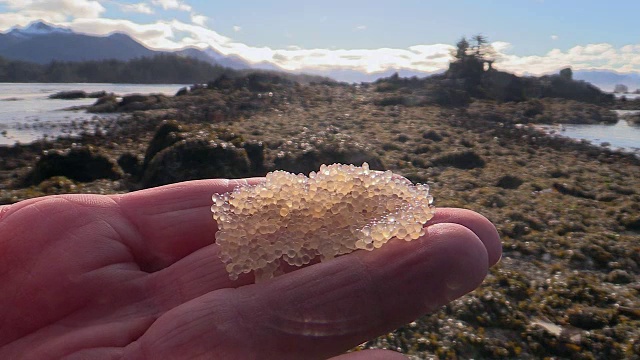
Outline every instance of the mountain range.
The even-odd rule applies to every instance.
[[[253,69],[287,71],[274,64],[266,62],[253,64],[236,55],[225,55],[210,47],[205,49],[187,48],[176,51],[153,50],[146,47],[126,34],[117,32],[104,36],[99,36],[77,33],[67,28],[54,26],[38,20],[25,27],[15,27],[4,33],[0,33],[0,57],[44,64],[54,61],[84,61],[113,59],[126,61],[136,58],[153,56],[159,54],[173,53],[182,56],[195,58],[214,64],[236,69]],[[374,81],[379,78],[389,76],[396,72],[403,77],[419,76],[423,77],[435,74],[408,69],[389,69],[383,72],[368,73],[350,69],[326,69],[320,70],[310,68],[295,72],[329,77],[341,81],[353,83]],[[632,90],[640,88],[640,73],[623,74],[611,71],[595,70],[574,71],[574,78],[592,83],[604,90],[611,91],[616,84],[625,84]]]

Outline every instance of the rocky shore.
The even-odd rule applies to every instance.
[[[553,124],[568,118],[587,123],[617,122],[609,106],[562,99],[534,99],[516,102],[501,102],[489,99],[437,102],[429,93],[412,102],[415,92],[383,83],[356,85],[330,83],[303,85],[265,76],[259,79],[222,80],[185,90],[175,97],[152,95],[119,99],[106,96],[98,100],[91,110],[122,113],[118,119],[104,123],[101,132],[0,148],[0,203],[6,204],[37,196],[61,193],[120,193],[189,179],[258,176],[277,168],[300,173],[315,170],[323,163],[369,163],[373,168],[393,170],[415,182],[430,183],[438,206],[464,207],[480,212],[496,224],[504,243],[504,256],[479,289],[395,331],[363,344],[358,348],[390,348],[418,358],[528,358],[607,359],[640,358],[640,160],[633,156],[565,138],[547,136],[531,124]]]

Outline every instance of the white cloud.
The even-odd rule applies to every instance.
[[[505,54],[501,54],[501,59],[495,63],[498,68],[520,74],[527,72],[535,74],[541,74],[554,72],[563,67],[570,66],[575,70],[584,70],[591,69],[610,70],[622,72],[640,71],[640,45],[628,45],[620,48],[616,48],[610,44],[602,43],[597,44],[589,44],[582,46],[576,46],[566,51],[562,51],[558,49],[553,49],[544,55],[538,56],[520,56]]]
[[[549,37],[553,40],[557,40],[559,38],[558,35],[554,35],[556,34],[552,35]]]
[[[392,48],[370,49],[307,49],[291,46],[284,49],[275,49],[267,47],[256,47],[237,42],[210,29],[194,24],[187,24],[176,20],[142,25],[124,20],[94,19],[80,19],[70,23],[72,29],[95,33],[106,33],[114,31],[127,32],[150,47],[172,49],[193,46],[204,48],[210,46],[224,55],[238,55],[254,63],[269,61],[287,70],[320,69],[342,68],[372,73],[392,69],[408,69],[429,72],[447,69],[450,58],[450,54],[454,47],[447,44],[429,44],[417,45],[404,49]],[[572,66],[574,70],[589,69],[604,69],[622,72],[640,71],[640,44],[618,48],[606,43],[577,46],[565,51],[554,49],[545,54],[536,56],[521,56],[510,54],[511,43],[497,41],[492,43],[496,53],[496,68],[520,74],[527,73],[538,74],[550,73],[567,66]],[[187,35],[177,40],[174,35],[178,33]],[[233,31],[242,29],[238,25]]]
[[[162,7],[165,10],[176,9],[174,10],[190,11],[192,10],[191,6],[187,4],[180,0],[152,0],[152,4]]]
[[[71,18],[97,18],[106,10],[98,1],[90,0],[0,0],[0,4],[5,6],[12,11],[0,13],[0,28],[6,28],[18,25],[23,26],[35,20],[42,20],[53,23],[64,22]]]
[[[355,30],[360,31],[366,30],[367,28],[367,26],[365,25],[359,25],[355,27]]]
[[[153,14],[154,12],[153,10],[148,4],[144,3],[137,3],[135,4],[118,4],[122,11],[127,12],[132,12],[146,14]]]
[[[177,20],[140,24],[128,20],[101,18],[104,8],[97,0],[0,0],[0,4],[6,5],[8,11],[0,14],[0,31],[16,25],[25,25],[32,21],[40,19],[56,24],[69,27],[76,31],[92,34],[102,35],[117,31],[127,33],[147,46],[158,49],[175,49],[193,46],[202,48],[211,47],[224,55],[238,55],[254,63],[268,61],[288,70],[321,69],[341,68],[372,73],[393,69],[408,69],[429,72],[446,69],[450,60],[450,54],[454,47],[447,44],[421,44],[405,48],[355,49],[307,49],[295,46],[278,49],[267,47],[257,47],[238,42],[204,26],[207,17],[191,12],[191,23],[185,23]],[[511,53],[511,43],[497,41],[492,43],[496,53],[495,68],[516,73],[545,74],[569,66],[576,70],[593,69],[612,70],[620,72],[640,71],[640,43],[618,47],[605,43],[576,46],[567,50],[553,49],[544,54],[532,56],[519,56]],[[152,0],[153,4],[169,9],[183,10],[190,7],[180,0]],[[242,26],[235,25],[232,32],[241,32]]]
[[[192,23],[202,26],[207,26],[205,25],[209,18],[206,16],[200,14],[192,13],[191,15],[191,19]]]

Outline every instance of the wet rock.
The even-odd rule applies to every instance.
[[[183,96],[188,94],[189,92],[189,91],[188,87],[183,87],[176,92],[175,96]]]
[[[465,151],[445,154],[439,157],[432,159],[432,164],[435,166],[449,166],[461,169],[471,169],[484,167],[485,162],[478,154],[473,151],[469,150],[470,151]]]
[[[251,176],[250,163],[245,149],[237,148],[230,143],[200,139],[186,139],[178,142],[162,150],[155,155],[145,168],[141,186],[150,187],[189,180],[212,178],[239,178]]]
[[[149,163],[157,153],[179,141],[184,139],[182,132],[184,131],[181,125],[176,120],[165,120],[159,127],[154,135],[147,148],[144,159],[143,168],[146,168]]]
[[[506,189],[516,189],[522,185],[524,181],[520,178],[516,176],[509,175],[505,175],[498,180],[496,186],[499,187]]]
[[[265,164],[264,147],[263,142],[257,141],[247,141],[242,146],[246,151],[251,167],[251,173],[257,176],[261,176],[266,174]]]
[[[114,163],[105,156],[90,147],[72,148],[67,151],[50,151],[39,159],[32,170],[25,178],[23,184],[30,185],[38,184],[44,180],[56,176],[63,176],[69,179],[82,182],[89,182],[99,179],[118,179],[121,175]]]
[[[91,106],[88,109],[89,112],[98,113],[104,113],[113,112],[117,111],[118,107],[118,101],[116,95],[107,95],[101,97]]]
[[[132,111],[147,110],[159,107],[163,103],[165,103],[168,99],[168,97],[161,95],[147,95],[133,94],[124,96],[118,105],[118,111]]]
[[[107,91],[98,91],[94,92],[88,93],[86,95],[87,98],[96,98],[96,99],[104,97],[108,95],[106,92]],[[113,95],[112,93],[111,95]]]
[[[117,161],[118,164],[124,172],[133,176],[136,177],[141,174],[141,163],[139,159],[136,155],[129,152],[126,152],[119,157]]]
[[[384,166],[380,158],[373,153],[363,149],[351,149],[327,146],[322,148],[315,148],[311,150],[296,154],[288,154],[275,160],[275,168],[290,172],[307,174],[312,171],[317,171],[322,164],[331,164],[335,163],[350,164],[361,166],[364,162],[368,163],[371,169],[380,170],[384,170]]]
[[[619,284],[626,284],[630,283],[634,281],[633,275],[630,274],[626,271],[619,269],[617,269],[612,271],[607,274],[607,281],[612,283]]]
[[[596,196],[589,192],[583,190],[576,186],[569,185],[565,183],[554,183],[553,188],[560,193],[566,195],[588,199],[595,200]]]
[[[439,142],[443,140],[443,137],[435,131],[433,130],[428,130],[423,133],[422,136],[424,139],[428,139],[432,140],[436,142]]]
[[[587,330],[600,329],[608,325],[614,325],[617,321],[617,315],[614,311],[610,311],[594,307],[578,307],[567,310],[567,315],[568,321],[571,325]]]
[[[58,92],[49,96],[50,99],[55,99],[70,100],[86,98],[88,94],[84,91],[80,90],[72,90],[70,91],[64,91]]]

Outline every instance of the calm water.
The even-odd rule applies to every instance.
[[[561,127],[555,126],[543,126],[544,130],[548,132],[553,132],[555,135],[564,136],[576,139],[584,139],[595,145],[599,145],[603,143],[609,143],[611,149],[619,149],[640,155],[640,126],[636,125],[631,125],[625,120],[621,118],[615,125],[588,125],[566,124]],[[619,110],[619,116],[628,113],[638,113],[639,111],[629,111]]]
[[[27,143],[46,136],[54,137],[62,134],[61,125],[76,121],[90,120],[97,115],[87,113],[83,111],[65,111],[61,109],[73,106],[92,105],[97,99],[59,100],[48,99],[49,95],[60,91],[83,90],[87,92],[104,91],[122,95],[137,93],[160,93],[173,96],[183,85],[170,84],[166,85],[108,84],[53,84],[31,83],[0,83],[0,145],[11,145],[17,142],[22,143]],[[100,117],[109,117],[109,115],[100,115]]]

